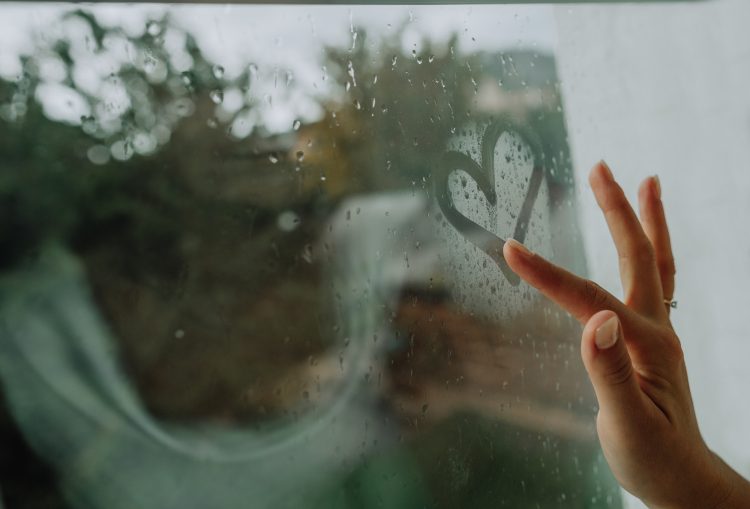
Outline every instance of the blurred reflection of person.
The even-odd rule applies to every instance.
[[[533,253],[517,241],[509,240],[504,247],[504,255],[512,269],[531,285],[575,316],[584,326],[580,352],[599,401],[597,431],[608,463],[621,485],[653,508],[750,508],[750,484],[707,447],[700,433],[689,388],[682,348],[669,316],[675,283],[675,266],[657,177],[646,178],[639,190],[640,222],[606,164],[602,162],[595,166],[590,175],[590,183],[598,203],[605,216],[618,252],[625,299],[621,302],[593,282],[579,278]]]

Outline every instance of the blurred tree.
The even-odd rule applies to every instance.
[[[424,39],[420,53],[406,54],[402,48],[405,23],[390,37],[370,43],[365,29],[354,30],[358,36],[353,48],[328,47],[326,51],[326,60],[330,75],[345,88],[342,96],[327,106],[326,126],[343,145],[341,150],[346,153],[354,170],[350,176],[358,189],[371,191],[400,188],[423,187],[430,177],[433,161],[444,149],[446,141],[461,123],[468,118],[472,83],[471,58],[456,56],[457,36],[452,36],[442,45]]]

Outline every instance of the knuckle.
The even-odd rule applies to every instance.
[[[670,275],[674,276],[676,273],[676,269],[674,260],[671,256],[666,258],[662,258],[658,260],[657,265],[659,272],[664,275]]]
[[[621,385],[629,381],[633,374],[633,370],[631,362],[628,356],[623,352],[613,364],[613,365],[607,368],[602,375],[606,383],[611,386]]]
[[[585,280],[584,285],[584,297],[589,304],[597,308],[605,306],[608,302],[608,294],[600,285],[590,280]]]
[[[671,330],[664,334],[662,341],[664,346],[665,353],[667,361],[671,364],[678,364],[684,362],[684,351],[682,347],[681,342],[674,331]]]

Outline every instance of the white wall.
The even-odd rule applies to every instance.
[[[750,337],[747,286],[750,281],[750,61],[750,3],[746,0],[718,0],[691,4],[592,6],[557,7],[559,62],[573,155],[581,193],[581,214],[592,276],[610,289],[620,292],[616,255],[605,224],[585,182],[589,167],[602,157],[607,160],[633,200],[639,181],[650,174],[659,173],[672,234],[678,270],[676,296],[680,306],[674,313],[674,324],[684,343],[694,398],[705,438],[709,445],[744,475],[750,475],[750,376]]]

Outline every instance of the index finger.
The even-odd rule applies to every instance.
[[[592,281],[579,277],[564,269],[553,264],[542,257],[533,253],[520,243],[513,239],[508,239],[503,246],[503,254],[506,261],[513,271],[535,288],[566,310],[584,325],[595,313],[604,310],[611,310],[617,313],[622,321],[631,311],[621,301]]]

